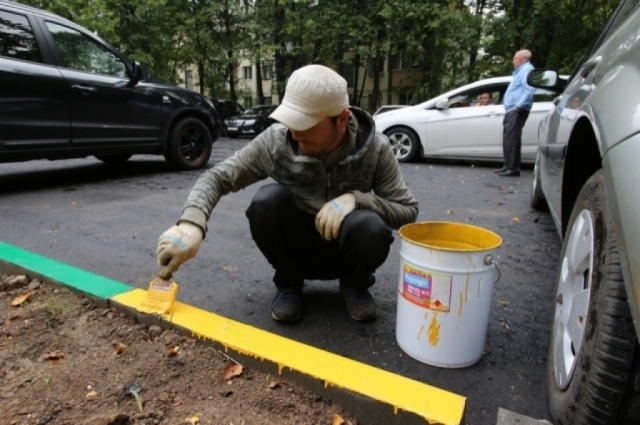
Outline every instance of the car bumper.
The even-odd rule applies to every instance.
[[[603,166],[606,178],[607,199],[613,211],[616,237],[618,244],[622,269],[630,305],[635,323],[640,322],[640,187],[640,170],[637,166],[637,158],[640,158],[640,133],[622,142],[610,149],[603,159]],[[638,336],[640,339],[640,326],[636,326]]]
[[[229,136],[254,136],[260,133],[259,132],[256,127],[252,126],[246,127],[248,126],[228,126],[226,129],[226,134]]]

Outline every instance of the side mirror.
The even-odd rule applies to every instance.
[[[448,109],[449,105],[449,99],[447,98],[445,98],[440,100],[436,103],[435,108],[439,110],[443,110]]]
[[[129,86],[133,87],[133,86],[137,85],[140,81],[144,80],[144,72],[139,62],[135,61],[134,60],[131,75],[129,83]]]
[[[560,78],[556,70],[534,69],[529,74],[527,78],[527,84],[533,87],[538,88],[546,89],[558,92],[562,92],[566,85],[566,81]]]

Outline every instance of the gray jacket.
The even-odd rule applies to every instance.
[[[379,214],[390,227],[397,229],[403,225],[415,221],[418,211],[418,203],[406,187],[387,138],[375,131],[374,121],[368,113],[352,106],[348,127],[348,137],[345,143],[329,155],[309,156],[300,152],[287,127],[280,124],[274,124],[232,156],[201,175],[191,191],[183,210],[181,219],[195,223],[206,231],[211,212],[221,197],[232,191],[236,192],[256,182],[270,177],[277,182],[289,188],[299,208],[311,214],[316,214],[326,202],[348,192],[356,194],[356,209],[369,209]]]

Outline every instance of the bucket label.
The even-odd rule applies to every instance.
[[[404,264],[401,285],[399,288],[401,295],[407,300],[412,303],[425,308],[443,312],[449,312],[451,303],[451,290],[453,277],[440,274],[435,274]]]

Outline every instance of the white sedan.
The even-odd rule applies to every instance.
[[[512,77],[506,76],[481,80],[455,89],[418,105],[399,109],[375,115],[376,130],[388,136],[395,155],[399,162],[409,162],[421,157],[474,160],[503,161],[502,141],[504,109],[502,102],[507,87]],[[558,95],[543,89],[536,89],[532,110],[523,130],[522,162],[533,163],[538,149],[537,132],[539,122],[554,106],[552,100]],[[491,103],[486,106],[476,106],[481,93],[491,93]]]

